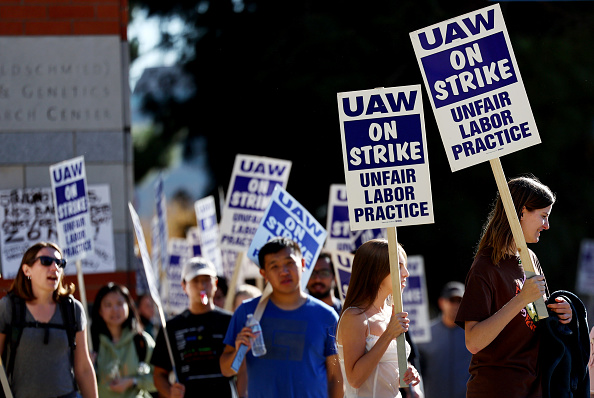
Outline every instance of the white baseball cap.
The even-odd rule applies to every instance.
[[[192,257],[189,261],[185,263],[182,269],[182,281],[188,282],[200,275],[207,275],[213,277],[217,276],[216,268],[212,263],[204,258],[200,257]]]

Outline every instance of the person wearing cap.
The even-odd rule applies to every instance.
[[[200,257],[193,257],[182,266],[182,287],[189,299],[189,307],[184,311],[167,322],[166,328],[175,363],[177,381],[171,385],[169,375],[173,369],[162,329],[159,333],[151,361],[154,366],[154,383],[161,397],[174,398],[203,396],[208,397],[233,397],[236,392],[234,381],[230,378],[223,376],[219,364],[219,358],[224,348],[223,340],[231,318],[231,313],[215,306],[213,298],[217,288],[217,274],[214,265],[209,261]]]
[[[431,324],[431,341],[417,344],[420,355],[425,394],[425,398],[464,398],[466,394],[466,385],[469,376],[468,371],[471,355],[465,345],[465,335],[464,330],[458,327],[455,323],[457,312],[464,293],[464,283],[452,281],[444,285],[438,300],[438,306],[440,310],[440,316],[433,320]]]
[[[251,328],[245,326],[248,314],[253,314],[259,302],[259,297],[244,301],[235,311],[224,340],[226,347],[220,361],[223,373],[229,376],[236,374],[231,367],[237,351],[242,344],[249,346],[243,364],[247,365],[249,398],[342,398],[344,393],[335,340],[338,316],[332,308],[301,290],[301,279],[305,264],[303,256],[297,243],[290,239],[278,237],[270,240],[259,250],[258,257],[262,275],[272,288],[272,292],[264,310],[260,322],[267,352],[261,356],[255,357],[252,353],[250,339],[256,337]]]

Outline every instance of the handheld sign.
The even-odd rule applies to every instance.
[[[189,300],[181,285],[183,264],[189,260],[191,252],[188,241],[182,238],[170,238],[168,244],[168,258],[167,263],[169,264],[166,271],[166,288],[167,293],[165,297],[167,312],[168,316],[176,315],[184,311],[189,306]]]
[[[336,281],[339,292],[340,299],[343,304],[346,297],[348,286],[350,281],[352,265],[354,255],[348,252],[330,251],[331,258],[335,273]]]
[[[400,281],[398,245],[396,226],[434,223],[427,151],[420,84],[405,87],[383,88],[338,94],[338,103],[344,166],[351,230],[387,228],[389,254],[395,313],[403,312]],[[407,364],[404,333],[397,338],[400,385],[406,387],[404,380]]]
[[[150,259],[140,219],[132,204],[128,203],[130,213],[132,220],[138,246],[141,256],[145,276],[146,276],[150,294],[158,310],[162,328],[172,367],[176,382],[179,382],[172,350],[168,334],[166,328],[166,322],[162,304],[157,286],[156,279]]]
[[[63,251],[66,258],[75,261],[81,301],[86,314],[88,308],[81,260],[89,253],[93,252],[93,242],[90,229],[91,223],[88,198],[84,158],[82,156],[50,166],[50,177],[54,200],[59,244]],[[92,351],[92,343],[89,337],[89,346]]]
[[[351,241],[351,233],[349,221],[348,206],[346,191],[346,185],[342,184],[332,184],[330,187],[330,193],[328,205],[327,218],[327,223],[326,228],[328,232],[328,236],[325,247],[329,250],[334,250],[346,252],[351,252],[354,248]]]
[[[225,204],[221,225],[220,248],[242,252],[248,248],[260,223],[261,218],[269,202],[274,189],[278,185],[286,187],[291,167],[291,161],[262,157],[243,155],[237,155],[235,161]]]
[[[409,33],[412,42],[452,171],[456,171],[489,160],[491,165],[527,278],[536,275],[515,210],[499,158],[504,155],[535,145],[541,142],[535,122],[499,5],[497,4]],[[543,299],[535,301],[538,319],[548,316]]]
[[[517,151],[541,142],[499,5],[490,6],[410,33],[412,42],[435,115],[452,172]]]
[[[218,273],[222,274],[222,261],[221,252],[218,246],[219,233],[214,196],[209,196],[195,202],[194,206],[197,219],[197,226],[200,236],[200,245],[202,256],[213,263]]]
[[[327,234],[325,230],[314,217],[281,187],[277,186],[274,191],[269,204],[248,250],[247,255],[254,263],[259,264],[258,255],[259,249],[271,239],[277,236],[282,236],[294,240],[300,247],[306,268],[303,273],[301,283],[302,290],[306,289],[307,283],[319,254],[324,244]]]
[[[58,241],[66,257],[70,260],[80,260],[93,250],[92,238],[90,232],[90,219],[84,158],[82,156],[50,166],[51,187],[54,194],[55,212],[57,223]]]
[[[168,265],[167,262],[167,246],[169,238],[168,239],[167,216],[167,204],[164,189],[164,183],[162,174],[160,174],[154,186],[155,190],[155,200],[156,208],[157,228],[158,234],[156,238],[159,249],[158,253],[160,254],[158,266],[159,274],[159,281],[165,273]]]

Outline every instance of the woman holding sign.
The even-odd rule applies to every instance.
[[[469,368],[470,378],[467,384],[467,397],[541,397],[540,377],[537,365],[539,342],[533,302],[545,295],[546,282],[536,255],[530,250],[535,269],[540,275],[527,279],[524,272],[501,199],[498,195],[495,205],[489,216],[472,265],[466,279],[466,289],[457,316],[456,323],[465,329],[466,346],[473,355]],[[526,243],[538,243],[541,232],[549,229],[549,217],[556,198],[549,188],[533,177],[519,177],[509,181],[508,185]],[[571,322],[572,314],[569,304],[560,298],[557,303],[548,305],[549,309],[557,313],[562,324]]]
[[[396,338],[408,330],[409,319],[406,312],[392,315],[392,305],[387,299],[392,293],[388,246],[388,240],[374,239],[363,244],[357,251],[353,261],[351,277],[338,327],[337,338],[339,357],[346,389],[345,397],[400,397],[399,386],[398,361]],[[399,254],[400,280],[403,289],[409,274],[406,265],[406,254],[400,245]],[[416,386],[421,380],[414,366],[409,366],[404,376],[405,382]],[[411,352],[407,342],[407,358]]]
[[[31,247],[24,253],[19,270],[7,296],[0,300],[0,354],[7,350],[7,371],[11,389],[14,396],[20,398],[56,397],[76,398],[78,389],[84,398],[97,398],[97,384],[87,345],[86,329],[87,323],[82,304],[72,297],[74,285],[64,286],[63,279],[66,262],[59,247],[53,243],[39,242]]]

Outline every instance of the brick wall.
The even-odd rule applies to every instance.
[[[0,0],[0,35],[9,36],[60,35],[88,35],[119,34],[123,41],[127,39],[126,32],[128,21],[128,7],[127,0]]]

